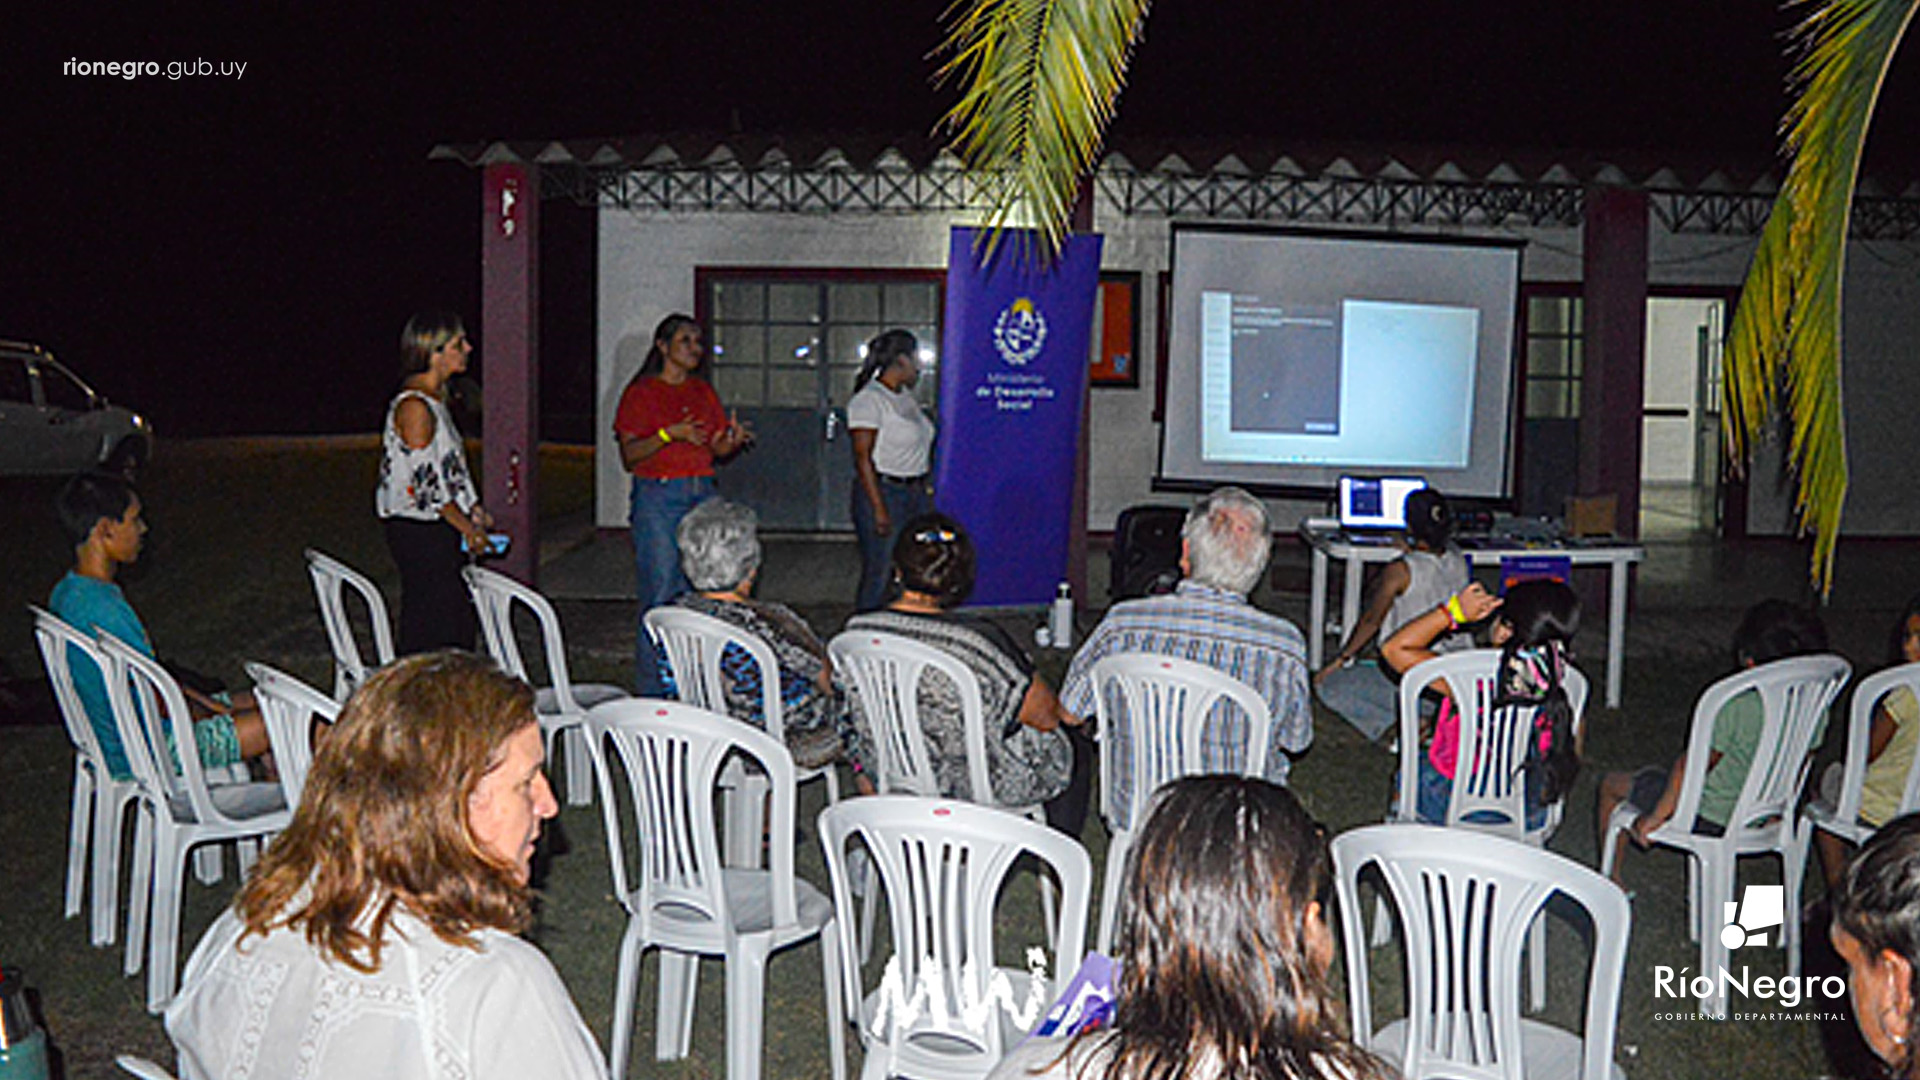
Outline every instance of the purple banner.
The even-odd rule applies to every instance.
[[[1074,479],[1102,237],[1075,235],[1050,267],[1020,257],[1019,245],[1037,242],[1030,236],[1009,229],[990,264],[981,267],[975,255],[976,229],[952,229],[940,365],[940,433],[935,474],[938,505],[965,525],[977,549],[979,574],[969,604],[1028,605],[1050,602],[1066,572]]]

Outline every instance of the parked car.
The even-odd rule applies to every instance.
[[[140,414],[110,403],[39,345],[0,339],[0,475],[36,475],[73,473],[96,467],[132,472],[149,460],[153,447],[152,428]]]

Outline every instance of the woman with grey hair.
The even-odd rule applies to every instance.
[[[676,599],[675,605],[727,622],[766,641],[777,655],[785,741],[797,764],[806,769],[845,759],[861,770],[844,696],[834,684],[826,647],[799,614],[784,605],[751,598],[762,556],[755,512],[749,507],[717,497],[702,502],[680,519],[676,532],[682,568],[693,588]],[[728,713],[737,719],[765,728],[762,700],[765,675],[743,649],[729,645],[721,659]],[[661,683],[670,697],[677,691],[665,654],[657,651]]]

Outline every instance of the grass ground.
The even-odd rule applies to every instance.
[[[164,654],[238,683],[243,659],[262,659],[324,686],[331,678],[300,550],[319,546],[374,574],[391,593],[395,579],[369,510],[375,460],[372,450],[222,443],[170,446],[143,485],[153,526],[151,559],[127,590]],[[0,726],[0,835],[8,838],[4,889],[0,887],[0,961],[24,969],[69,1077],[109,1076],[117,1051],[173,1061],[160,1023],[144,1012],[141,981],[120,976],[120,952],[89,948],[84,921],[59,918],[72,755],[61,730],[44,726]],[[1692,1002],[1654,998],[1652,966],[1696,963],[1684,933],[1685,873],[1680,856],[1658,852],[1629,859],[1635,921],[1620,1009],[1619,1061],[1629,1074],[1653,1077],[1805,1077],[1833,1071],[1822,1051],[1820,1025],[1799,1013],[1773,1019],[1717,1022],[1667,1018]],[[1739,603],[1720,610],[1636,611],[1625,708],[1590,710],[1589,763],[1553,849],[1594,866],[1593,785],[1600,771],[1668,760],[1680,750],[1693,697],[1725,666],[1721,650]],[[603,1046],[610,1030],[617,945],[625,921],[611,894],[598,808],[564,808],[557,829],[567,843],[546,869],[539,923],[531,936],[550,954]],[[0,489],[10,522],[0,533],[0,612],[0,662],[18,676],[38,670],[21,604],[39,601],[65,566],[45,507],[52,485],[32,482]],[[1380,820],[1395,760],[1323,712],[1316,745],[1294,770],[1295,787],[1310,809],[1334,831]],[[774,958],[768,977],[765,1074],[772,1077],[828,1075],[818,947],[807,943]],[[561,605],[580,679],[626,682],[633,630],[631,604],[581,602]],[[652,1063],[651,962],[636,1028],[635,1076],[702,1077],[724,1074],[722,973],[707,965],[691,1058],[679,1063]],[[1577,924],[1558,920],[1552,929],[1549,1019],[1574,1027],[1582,1004],[1585,942]],[[591,499],[590,462],[576,453],[547,456],[542,514],[555,518],[583,509]],[[232,875],[219,886],[188,885],[182,930],[183,956],[231,895]],[[1875,660],[1884,619],[1869,611],[1838,621],[1836,641],[1865,670]],[[821,796],[807,791],[802,806],[808,840],[799,847],[801,876],[825,881],[811,823]],[[1009,926],[1032,933],[1032,888],[1014,884]],[[1758,975],[1784,972],[1779,951],[1748,950],[1739,955]],[[1106,837],[1096,821],[1084,836],[1099,873]],[[1743,881],[1778,881],[1777,871],[1756,859]],[[1377,1001],[1396,1002],[1397,973],[1377,981]],[[1597,677],[1601,637],[1583,637]],[[1298,619],[1299,597],[1281,596],[1279,609]]]

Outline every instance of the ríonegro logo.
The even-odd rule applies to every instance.
[[[1784,916],[1784,885],[1756,885],[1748,886],[1742,900],[1737,904],[1731,901],[1724,903],[1726,924],[1720,931],[1721,942],[1730,950],[1751,946],[1763,946],[1767,944],[1768,935],[1760,931],[1767,927],[1783,925]]]
[[[1791,1008],[1819,994],[1830,999],[1842,998],[1848,993],[1846,981],[1838,976],[1753,977],[1744,965],[1737,976],[1722,967],[1717,972],[1688,976],[1688,967],[1654,966],[1655,997],[1716,997],[1725,997],[1730,989],[1750,998],[1774,998],[1780,1006]],[[1784,885],[1752,885],[1747,887],[1741,901],[1724,904],[1724,924],[1719,932],[1720,942],[1729,950],[1769,944],[1768,928],[1783,925],[1786,917]]]

